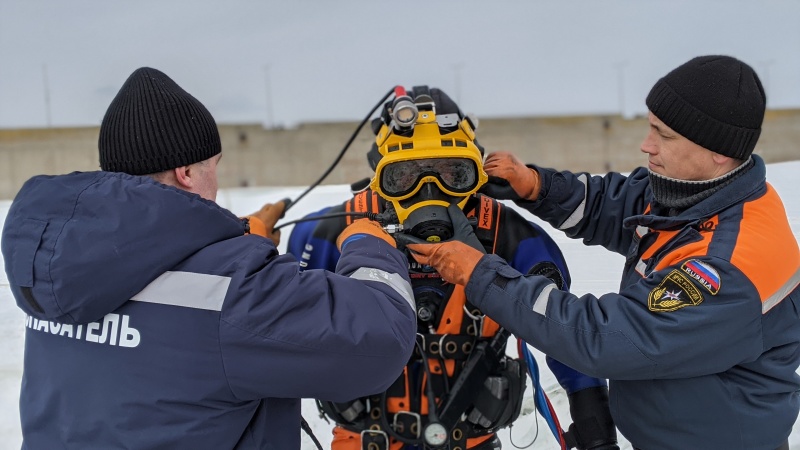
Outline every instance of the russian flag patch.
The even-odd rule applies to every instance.
[[[693,279],[699,283],[709,291],[712,295],[716,295],[719,290],[721,282],[719,274],[714,268],[707,263],[694,259],[684,262],[681,267],[681,270],[687,274]]]

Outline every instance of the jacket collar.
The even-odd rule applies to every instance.
[[[656,214],[652,212],[645,214],[631,216],[622,220],[625,228],[634,228],[638,226],[667,230],[680,228],[689,223],[697,222],[713,216],[726,209],[765,189],[766,167],[762,158],[754,154],[752,156],[754,163],[752,167],[731,183],[706,199],[675,216],[670,217]],[[648,197],[652,205],[652,192]]]

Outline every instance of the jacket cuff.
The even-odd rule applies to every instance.
[[[487,296],[485,295],[488,289],[491,284],[498,284],[502,287],[511,279],[522,277],[523,275],[509,265],[505,260],[498,256],[493,254],[483,256],[476,266],[465,288],[465,293],[468,301],[480,309],[483,309],[483,301]]]

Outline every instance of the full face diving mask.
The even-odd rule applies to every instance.
[[[437,116],[433,99],[427,94],[417,95],[413,102],[402,89],[388,110],[391,121],[382,125],[376,136],[376,143],[382,157],[378,163],[370,187],[393,205],[402,231],[432,242],[449,239],[454,235],[447,208],[451,203],[463,208],[469,197],[488,180],[483,168],[481,153],[475,143],[474,127],[469,119],[458,114],[444,114]]]

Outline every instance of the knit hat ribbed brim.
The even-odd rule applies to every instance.
[[[103,119],[100,130],[99,143],[100,166],[104,171],[122,172],[134,175],[143,175],[156,173],[206,160],[221,152],[221,143],[216,123],[207,109],[196,99],[184,90],[165,74],[155,69],[144,67],[138,69],[131,74],[111,103]]]
[[[766,105],[766,99],[763,87],[756,73],[749,65],[732,57],[714,55],[697,57],[678,67],[659,80],[651,90],[646,99],[646,104],[651,112],[673,130],[700,146],[720,154],[739,159],[746,159],[751,155],[760,136]]]

